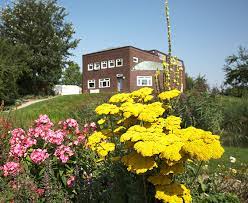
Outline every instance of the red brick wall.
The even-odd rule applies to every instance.
[[[129,77],[130,79],[130,74],[129,53],[129,49],[130,48],[126,47],[122,49],[115,49],[107,51],[95,53],[83,56],[83,92],[89,92],[87,85],[87,81],[90,80],[95,79],[96,81],[96,89],[100,89],[100,92],[116,92],[117,90],[117,79],[116,74],[122,74],[125,78],[123,81],[123,90],[124,92],[128,92],[130,88]],[[88,64],[98,62],[119,59],[117,58],[122,58],[123,60],[123,66],[121,67],[107,68],[108,69],[98,70],[88,71]],[[99,88],[99,79],[103,79],[104,78],[110,78],[110,87],[108,88]]]

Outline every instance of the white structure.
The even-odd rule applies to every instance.
[[[55,85],[54,90],[56,95],[66,95],[81,94],[82,92],[82,88],[78,86],[74,85]]]

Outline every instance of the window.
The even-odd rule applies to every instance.
[[[107,67],[107,61],[102,61],[101,64],[101,69],[106,69]]]
[[[95,80],[88,80],[88,89],[92,89],[95,88]]]
[[[152,86],[152,76],[137,76],[137,86]]]
[[[110,78],[106,78],[102,79],[99,79],[99,88],[103,88],[110,87]]]
[[[120,59],[116,59],[116,67],[120,67],[123,66],[123,59],[122,58]]]
[[[89,64],[88,65],[88,71],[92,71],[93,69],[93,63]]]
[[[95,63],[94,64],[94,70],[99,70],[100,68],[100,64],[101,63],[97,62]]]
[[[136,57],[133,57],[133,61],[134,63],[138,63],[139,61],[140,60]]]
[[[115,60],[109,60],[108,63],[108,67],[111,68],[115,67]]]

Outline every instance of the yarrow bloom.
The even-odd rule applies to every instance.
[[[43,149],[36,149],[31,153],[30,157],[33,162],[37,164],[41,164],[43,161],[49,157],[49,154],[48,154],[46,149],[42,150]]]
[[[70,147],[68,146],[62,145],[58,147],[55,152],[54,155],[58,157],[62,162],[62,163],[66,163],[69,159],[69,157],[70,157],[74,154]]]
[[[10,175],[14,176],[18,174],[20,170],[20,164],[15,162],[7,162],[6,164],[1,167],[0,166],[0,170],[3,170],[4,174],[4,176],[8,176]]]
[[[70,176],[67,181],[67,183],[68,187],[72,187],[75,181],[76,177],[74,176]]]

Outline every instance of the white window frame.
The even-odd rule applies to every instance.
[[[139,58],[137,57],[133,57],[133,61],[134,63],[138,63],[139,62]]]
[[[115,60],[109,60],[108,63],[108,68],[114,68],[115,66]],[[110,64],[113,63],[113,65]]]
[[[110,87],[110,78],[102,78],[104,79],[99,79],[99,88],[106,88]],[[105,86],[103,86],[103,84],[105,81],[107,85]]]
[[[152,86],[153,85],[152,80],[152,76],[137,76],[137,86]],[[147,80],[147,85],[143,85],[142,82],[143,80]]]
[[[108,62],[106,61],[102,61],[101,64],[101,69],[107,69],[108,67]]]
[[[123,66],[123,59],[121,58],[117,59],[116,60],[116,67],[120,67]],[[118,66],[118,62],[121,62],[120,66],[119,64]]]
[[[93,71],[94,69],[94,65],[95,64],[91,63],[89,64],[88,65],[88,71]]]
[[[94,65],[94,70],[100,70],[101,66],[100,62],[95,62]]]
[[[88,83],[88,89],[95,89],[95,80],[88,80],[87,85]],[[90,85],[90,83],[94,83],[94,87],[90,87],[89,83]]]

